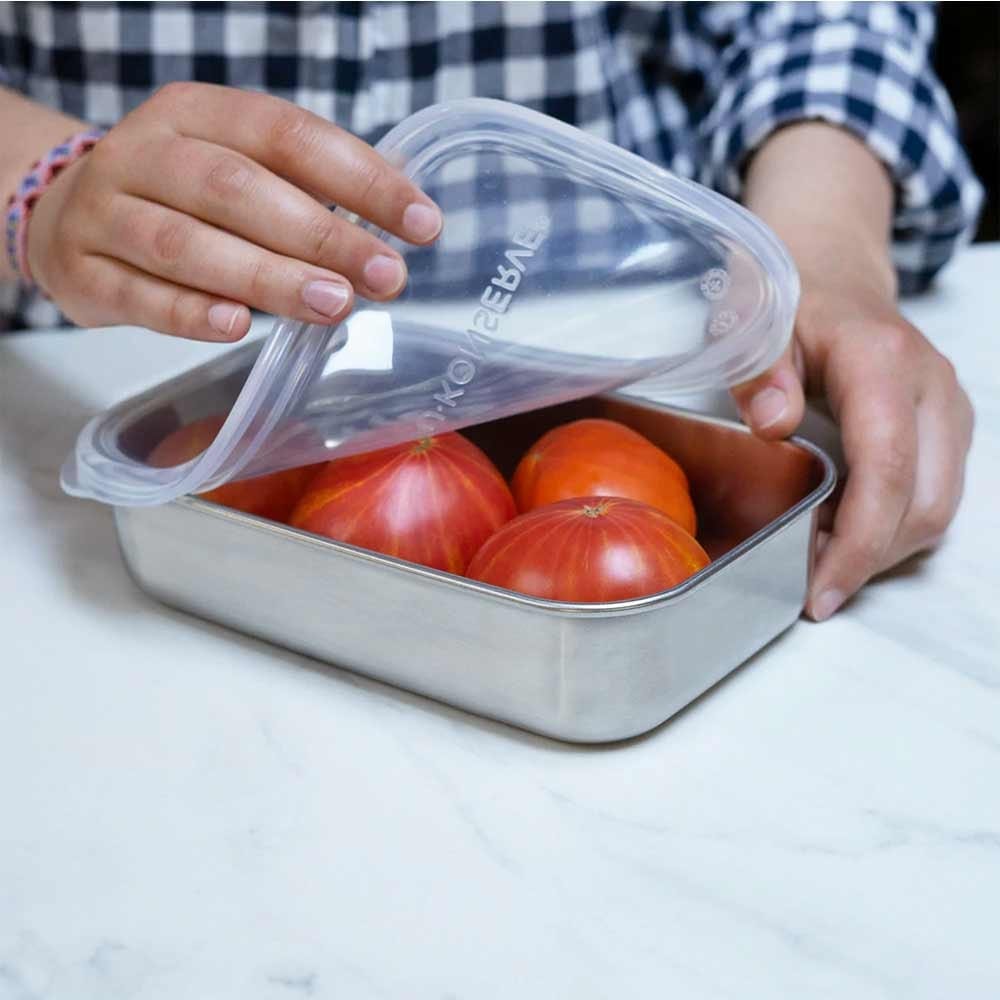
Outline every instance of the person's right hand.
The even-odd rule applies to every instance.
[[[440,212],[430,199],[362,141],[317,116],[277,98],[213,85],[181,83],[165,86],[112,129],[91,152],[65,170],[37,202],[28,227],[28,262],[36,281],[70,319],[83,326],[137,324],[168,334],[203,340],[238,340],[249,331],[251,308],[314,323],[334,323],[350,309],[354,291],[372,300],[392,299],[406,283],[406,270],[400,255],[370,233],[329,211],[327,203],[337,204],[410,243],[425,244],[436,239],[442,224]]]

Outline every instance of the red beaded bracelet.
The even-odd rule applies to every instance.
[[[88,152],[105,135],[105,130],[90,129],[74,135],[54,148],[36,163],[20,182],[16,191],[8,200],[6,216],[6,247],[9,264],[22,283],[29,286],[33,284],[27,257],[27,231],[31,212],[36,202],[62,170]]]

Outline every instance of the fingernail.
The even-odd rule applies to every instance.
[[[824,621],[833,615],[843,603],[845,599],[845,595],[840,591],[835,589],[831,589],[822,593],[813,604],[813,617],[818,621]]]
[[[767,428],[777,422],[784,414],[788,404],[788,398],[784,391],[775,387],[768,387],[757,393],[751,400],[748,407],[750,422],[754,428],[761,429]]]
[[[403,213],[402,222],[403,232],[407,239],[420,243],[428,242],[436,237],[442,227],[443,222],[440,211],[436,208],[422,203],[415,203],[408,206]]]
[[[380,294],[389,294],[399,289],[405,280],[405,271],[400,261],[395,258],[380,254],[371,258],[364,267],[363,275],[366,285],[373,291]]]
[[[350,290],[346,285],[330,281],[318,280],[309,282],[302,288],[302,298],[306,305],[322,315],[332,318],[337,317],[343,310],[350,298]]]
[[[242,306],[223,303],[216,303],[209,308],[207,316],[209,324],[220,334],[226,337],[232,337],[233,329],[242,312]]]

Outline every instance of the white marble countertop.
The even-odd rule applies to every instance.
[[[787,998],[983,1000],[1000,996],[1000,338],[1000,245],[967,251],[932,296],[909,303],[908,312],[954,360],[979,412],[965,504],[943,550],[880,581],[826,625],[801,623],[684,713],[648,736],[611,749],[574,748],[482,721],[166,609],[136,590],[118,556],[110,511],[60,494],[56,471],[86,416],[206,356],[204,347],[125,330],[0,337],[0,999],[153,1000],[344,998]]]

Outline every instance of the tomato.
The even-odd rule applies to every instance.
[[[537,597],[570,602],[610,602],[644,596],[673,587],[710,563],[707,555],[695,539],[662,511],[635,500],[597,496],[561,501],[518,516],[490,538],[472,560],[466,575],[476,580]]]
[[[277,521],[285,522],[317,469],[316,464],[281,471],[254,478],[226,483],[200,495],[204,499],[235,509]],[[210,416],[178,428],[161,441],[147,457],[148,464],[158,467],[169,467],[188,461],[203,452],[214,440],[224,422],[224,416]]]
[[[590,496],[615,496],[644,502],[663,511],[693,535],[696,530],[696,517],[684,471],[669,455],[632,429],[615,421],[594,418],[578,420],[555,428],[541,437],[523,456],[512,479],[512,489],[519,511],[524,512],[565,499]]]
[[[458,433],[450,433],[329,462],[321,470],[291,516],[292,526],[396,557],[459,574],[487,538],[515,515],[516,509],[508,487],[499,471],[480,449]]]

